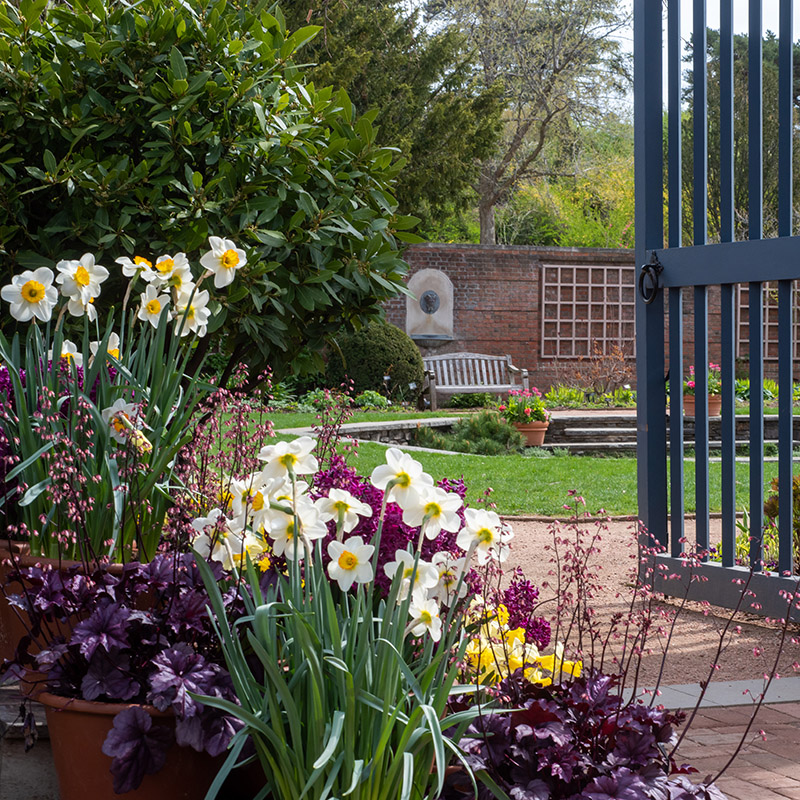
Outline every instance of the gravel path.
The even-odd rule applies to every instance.
[[[592,599],[592,606],[598,618],[606,624],[615,612],[627,613],[633,592],[632,577],[636,567],[635,522],[611,521],[598,525],[593,522],[584,523],[583,529],[600,534],[596,552],[589,562],[598,568],[599,587]],[[720,632],[732,612],[714,607],[704,609],[699,603],[690,603],[680,612],[664,666],[663,684],[685,684],[708,679],[713,657],[720,640]],[[734,624],[741,626],[741,633],[733,634],[715,672],[715,679],[725,681],[759,678],[771,669],[778,647],[778,632],[757,616],[740,614]],[[554,523],[508,518],[516,534],[508,566],[520,566],[528,579],[540,586],[546,582],[553,586],[541,590],[540,599],[552,598],[554,594],[553,557]],[[639,685],[653,685],[661,665],[662,638],[654,637],[651,645],[653,652],[643,658]],[[794,675],[793,663],[800,661],[800,646],[787,637],[777,674]],[[677,599],[655,605],[656,613],[670,613],[678,607]],[[555,612],[552,601],[539,609],[546,617]],[[559,534],[562,538],[570,537],[570,525],[560,525]],[[693,523],[687,519],[686,538],[693,538]],[[792,634],[799,637],[798,626],[792,625]],[[714,520],[710,537],[715,541]],[[664,625],[663,620],[658,620],[655,625]],[[620,641],[613,644],[620,651]]]

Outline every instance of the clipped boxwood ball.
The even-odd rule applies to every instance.
[[[371,322],[355,333],[342,333],[335,338],[340,352],[333,348],[329,351],[326,375],[328,386],[338,385],[347,377],[353,380],[356,395],[368,390],[378,391],[385,395],[387,391],[393,400],[414,402],[421,392],[424,369],[421,354],[411,338],[403,331],[395,326],[380,322]],[[388,386],[384,380],[384,376],[389,376]]]

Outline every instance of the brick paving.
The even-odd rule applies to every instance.
[[[717,781],[718,786],[730,800],[800,800],[800,702],[789,702],[764,706],[760,709],[740,751],[733,763]],[[732,754],[745,732],[753,710],[751,706],[743,705],[734,707],[720,707],[702,708],[697,714],[678,751],[677,758],[678,763],[688,762],[699,770],[697,777],[701,779],[716,775]]]

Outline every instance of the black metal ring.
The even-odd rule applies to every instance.
[[[659,287],[658,276],[659,270],[650,264],[642,265],[639,276],[638,285],[640,294],[645,305],[649,305],[653,303],[658,293]],[[652,288],[649,294],[647,291],[645,281],[649,275],[652,283]]]

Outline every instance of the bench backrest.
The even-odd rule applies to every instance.
[[[438,387],[455,386],[497,386],[512,385],[513,381],[509,370],[510,356],[497,356],[472,353],[455,353],[435,356],[427,356],[423,359],[426,370],[433,371]]]

